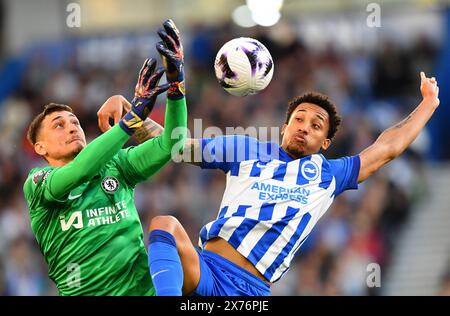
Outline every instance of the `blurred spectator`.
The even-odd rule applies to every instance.
[[[36,253],[36,249],[31,248],[29,241],[23,237],[19,237],[11,242],[7,256],[5,271],[5,275],[6,291],[7,295],[17,295],[21,296],[40,295],[47,294],[44,287],[48,280],[42,272],[37,264],[41,261],[36,257],[40,255]]]

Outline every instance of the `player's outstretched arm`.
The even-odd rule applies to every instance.
[[[164,66],[166,71],[166,77],[170,87],[167,93],[167,104],[165,116],[165,128],[161,135],[162,139],[162,146],[170,150],[177,143],[186,139],[187,113],[185,95],[184,55],[184,51],[180,36],[180,33],[173,21],[169,19],[163,23],[163,28],[158,31],[161,41],[156,44],[156,48],[160,54]],[[174,130],[177,129],[181,132],[180,127],[184,128],[183,135],[174,136]]]
[[[440,103],[438,96],[439,90],[435,77],[427,78],[423,72],[420,72],[421,84],[420,88],[423,99],[421,103],[404,120],[384,131],[372,145],[360,153],[361,165],[358,180],[359,183],[365,180],[383,166],[400,155],[414,140],[426,124]]]
[[[57,168],[48,176],[48,186],[45,192],[45,196],[47,200],[59,200],[69,193],[72,189],[87,181],[91,178],[119,151],[135,130],[142,126],[143,121],[151,110],[158,95],[168,89],[170,85],[157,86],[159,80],[164,73],[164,69],[159,69],[155,71],[156,65],[156,61],[152,59],[147,59],[141,69],[136,87],[136,93],[129,110],[116,126],[97,138],[84,148],[80,153],[73,161],[62,167]]]
[[[127,157],[128,161],[139,176],[145,178],[149,177],[161,168],[164,164],[168,162],[172,156],[183,151],[186,137],[187,117],[187,111],[184,84],[184,55],[179,33],[175,25],[170,19],[163,23],[164,29],[157,31],[162,40],[155,46],[161,55],[166,73],[167,82],[170,87],[167,93],[167,103],[165,115],[164,129],[160,135],[153,138],[130,150]]]
[[[122,95],[116,95],[109,98],[102,106],[97,113],[98,117],[98,124],[101,131],[104,132],[108,131],[111,127],[109,123],[109,118],[114,119],[115,124],[118,122],[123,112],[129,111],[131,105]],[[141,144],[162,134],[165,129],[161,125],[149,118],[147,118],[144,122],[141,128],[138,129],[133,136],[139,144]],[[202,157],[201,150],[200,139],[186,138],[183,152],[181,156],[181,161],[195,165],[200,165]]]
[[[160,162],[152,167],[154,161],[148,161],[143,151],[152,150],[150,151],[155,152],[155,146],[159,147],[163,146],[167,149],[171,149],[173,145],[181,141],[181,137],[173,137],[173,132],[177,127],[186,126],[186,123],[176,119],[183,116],[173,115],[174,111],[181,112],[185,106],[177,106],[172,103],[178,100],[185,102],[184,97],[185,90],[184,81],[184,54],[179,32],[172,20],[168,20],[163,23],[164,29],[159,30],[158,33],[162,40],[156,46],[161,55],[166,71],[167,80],[170,85],[168,93],[168,102],[166,110],[165,123],[165,129],[151,119],[147,118],[141,128],[138,129],[134,135],[137,141],[143,145],[137,147],[136,150],[130,151],[130,159],[135,164],[137,169],[149,176],[160,167],[161,162],[165,161],[164,155],[153,156],[153,160]],[[109,121],[110,118],[114,119],[115,124],[119,119],[124,111],[128,109],[130,105],[128,101],[121,96],[113,96],[97,111],[99,128],[104,132],[110,128]],[[183,153],[183,161],[198,165],[200,154],[200,140],[187,138],[185,142]],[[150,143],[142,144],[150,139]]]
[[[114,119],[114,124],[118,123],[124,112],[130,111],[131,105],[126,98],[121,95],[114,95],[109,98],[101,107],[97,113],[98,119],[98,124],[101,131],[104,132],[108,131],[112,127],[109,123],[109,119]],[[161,135],[164,129],[161,125],[149,118],[147,118],[144,122],[141,128],[138,129],[133,136],[139,144],[156,137],[157,136]],[[200,163],[198,157],[201,157],[200,139],[186,138],[185,145],[182,158],[184,162],[196,165]]]

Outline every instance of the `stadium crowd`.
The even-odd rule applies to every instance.
[[[357,49],[350,51],[340,51],[331,45],[319,52],[307,47],[295,36],[279,42],[257,31],[248,35],[262,41],[273,55],[276,70],[271,83],[261,94],[250,97],[234,97],[224,92],[215,79],[213,69],[215,54],[223,43],[240,35],[229,25],[215,28],[197,26],[183,32],[185,38],[188,114],[189,126],[192,132],[194,119],[202,119],[202,127],[217,126],[225,133],[225,127],[282,127],[288,100],[308,90],[314,90],[327,94],[338,104],[343,122],[332,146],[324,155],[328,158],[357,154],[374,141],[381,131],[401,119],[420,102],[418,70],[432,73],[437,48],[425,37],[419,38],[414,45],[404,47],[392,42],[381,43],[376,50]],[[23,198],[22,187],[30,168],[45,164],[34,152],[26,140],[26,130],[33,116],[48,102],[68,104],[74,109],[89,140],[99,135],[96,112],[110,95],[121,94],[131,99],[139,67],[144,57],[132,51],[104,57],[100,52],[77,43],[74,49],[59,61],[38,50],[30,54],[19,89],[2,103],[0,150],[0,295],[57,295],[57,290],[47,276],[47,269],[30,228],[27,206]],[[388,271],[396,241],[414,205],[426,193],[427,187],[422,180],[422,167],[428,139],[424,134],[404,154],[362,185],[359,190],[347,192],[338,198],[301,249],[293,267],[283,279],[272,287],[273,295],[380,295],[380,290],[366,286],[367,265],[372,262],[380,264],[383,276]],[[199,229],[216,216],[223,192],[225,177],[218,171],[205,171],[191,165],[170,163],[148,182],[136,188],[136,205],[139,210],[145,232],[151,217],[160,214],[175,215],[188,231],[193,241],[197,242]],[[164,98],[160,97],[151,117],[162,124],[164,117]],[[114,63],[103,60],[113,57],[121,62]],[[156,56],[156,50],[147,44],[151,49],[148,54]],[[112,55],[117,48],[110,46]]]

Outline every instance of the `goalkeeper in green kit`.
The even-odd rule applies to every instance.
[[[42,113],[35,117],[29,128],[28,137],[36,152],[48,162],[48,167],[32,169],[24,185],[24,194],[29,207],[32,230],[48,265],[49,276],[55,283],[61,295],[156,295],[149,273],[147,254],[143,240],[143,231],[134,202],[134,189],[137,183],[147,180],[170,160],[173,146],[185,139],[187,114],[184,92],[184,64],[182,49],[174,50],[169,36],[164,43],[159,43],[159,48],[165,67],[156,69],[156,60],[147,59],[140,72],[131,109],[116,125],[86,146],[85,136],[78,120],[69,106],[57,104],[48,104]],[[141,128],[154,105],[157,96],[167,90],[167,102],[164,133],[137,146],[124,149],[122,147],[134,132]],[[168,84],[157,85],[165,70]],[[169,20],[164,24],[176,31],[174,23]]]

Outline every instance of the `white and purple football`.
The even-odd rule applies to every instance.
[[[242,37],[231,40],[224,44],[217,54],[214,65],[216,77],[223,88],[229,93],[236,96],[243,96],[255,94],[267,87],[272,78],[274,70],[274,64],[271,56],[267,48],[260,42],[252,38]]]

